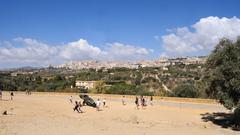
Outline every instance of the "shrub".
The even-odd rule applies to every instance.
[[[173,91],[172,96],[181,97],[195,98],[198,97],[198,91],[196,87],[192,84],[188,84],[189,83],[185,84],[181,84],[174,88]]]

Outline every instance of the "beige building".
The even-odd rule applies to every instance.
[[[87,89],[89,89],[94,88],[95,84],[96,81],[83,81],[77,80],[75,83],[76,87],[81,88],[81,87]]]

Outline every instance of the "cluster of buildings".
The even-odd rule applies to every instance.
[[[77,80],[75,83],[76,87],[79,88],[90,89],[94,88],[96,81],[85,81]]]
[[[141,67],[165,67],[169,65],[182,64],[188,65],[193,64],[204,64],[206,61],[207,57],[206,56],[203,56],[199,57],[190,57],[172,58],[161,58],[157,60],[151,60],[133,61],[99,61],[95,60],[77,61],[73,61],[57,66],[57,68],[61,68],[78,69],[91,69],[89,68],[95,69],[99,69],[104,68],[109,69],[117,67],[122,67],[134,69]]]

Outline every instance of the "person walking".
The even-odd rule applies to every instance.
[[[70,103],[74,102],[72,101],[73,97],[71,95],[69,98]]]
[[[152,107],[153,103],[153,96],[151,96],[150,99],[150,104]]]
[[[73,111],[77,111],[78,113],[82,113],[84,112],[80,109],[80,105],[77,100],[76,102],[75,100],[75,105],[73,109]]]
[[[107,107],[106,104],[106,98],[104,98],[103,101],[103,107]]]
[[[122,98],[122,105],[126,105],[126,99],[124,95]]]
[[[75,101],[75,105],[73,109],[73,111],[75,111],[79,112],[78,108],[79,106],[77,101]]]
[[[82,105],[80,100],[78,103],[78,109],[80,113],[84,113],[83,112],[81,109]]]
[[[142,95],[141,97],[141,105],[142,109],[145,108],[146,104],[146,101],[144,97]]]
[[[135,100],[136,108],[139,109],[139,100],[137,96],[136,96]]]
[[[100,111],[101,102],[99,98],[98,98],[96,102],[96,110],[99,111]]]
[[[0,86],[0,100],[2,100],[2,90]]]
[[[144,108],[146,105],[146,101],[144,97],[142,99],[142,104]]]
[[[12,91],[10,94],[11,100],[13,100],[14,93]]]

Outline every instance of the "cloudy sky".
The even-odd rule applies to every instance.
[[[235,41],[240,34],[240,1],[238,0],[176,0],[165,0],[167,1],[154,0],[72,0],[0,0],[0,68],[6,68],[28,66],[46,66],[50,64],[58,65],[68,61],[74,60],[132,60],[155,59],[162,57],[197,56],[204,55],[208,55],[221,38],[225,37]]]

